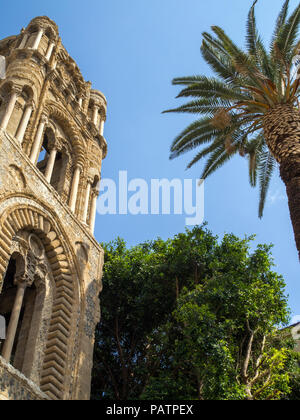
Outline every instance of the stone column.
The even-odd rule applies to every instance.
[[[45,57],[48,62],[51,58],[52,53],[55,46],[55,42],[51,41],[48,47],[47,54],[46,52],[46,57]]]
[[[11,355],[15,339],[17,329],[24,298],[25,293],[27,285],[26,281],[22,277],[17,283],[18,287],[17,292],[8,328],[7,333],[6,339],[3,347],[2,356],[9,364],[11,357]]]
[[[73,213],[74,211],[75,213],[76,204],[77,200],[78,190],[81,172],[81,166],[77,164],[75,168],[74,174],[73,177],[71,192],[70,196],[69,205]]]
[[[79,98],[79,105],[81,109],[83,105],[83,98]]]
[[[96,126],[97,125],[98,119],[98,109],[97,105],[94,105],[93,112],[93,122]]]
[[[82,221],[85,223],[87,223],[88,211],[89,204],[91,191],[92,184],[92,180],[90,179],[88,179],[86,193],[84,208]]]
[[[32,48],[33,50],[37,50],[39,47],[39,45],[41,41],[42,37],[44,33],[44,30],[42,29],[40,29],[35,40],[34,44]]]
[[[35,139],[31,152],[30,157],[30,161],[34,164],[36,164],[38,159],[38,155],[39,155],[42,144],[44,129],[47,122],[47,117],[44,115],[42,115],[40,122]]]
[[[55,161],[57,154],[57,150],[55,147],[51,150],[50,155],[47,164],[45,175],[46,180],[50,183],[52,177]]]
[[[16,139],[21,143],[22,143],[28,124],[33,110],[33,103],[31,103],[26,106],[21,122],[16,135]]]
[[[92,199],[90,213],[90,218],[89,227],[92,234],[94,234],[96,217],[97,204],[97,200],[99,195],[99,191],[95,190],[93,190],[92,195]]]
[[[104,134],[104,127],[105,121],[102,119],[101,118],[100,131],[101,136],[105,135]]]
[[[5,130],[7,127],[13,112],[18,96],[20,92],[20,89],[12,87],[11,96],[4,115],[1,124],[1,128]]]
[[[24,49],[28,40],[29,36],[29,34],[27,33],[25,33],[21,42],[20,47],[19,45],[18,49]]]

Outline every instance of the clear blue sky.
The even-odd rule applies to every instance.
[[[168,159],[170,142],[194,117],[173,114],[161,115],[162,110],[179,105],[179,101],[174,99],[179,90],[171,85],[172,77],[196,74],[209,74],[209,70],[200,55],[201,33],[209,29],[211,25],[221,25],[240,46],[244,41],[246,16],[253,0],[86,0],[54,0],[48,1],[34,0],[16,1],[3,4],[1,12],[0,38],[17,33],[35,16],[47,15],[58,23],[64,45],[80,67],[85,78],[92,81],[94,88],[102,90],[108,99],[108,119],[105,129],[105,135],[109,148],[108,156],[103,165],[103,177],[118,179],[118,170],[128,170],[129,178],[195,178],[200,175],[201,166],[185,172],[186,165],[191,156],[187,156],[174,161]],[[258,191],[249,188],[246,161],[237,158],[206,181],[205,202],[205,218],[210,229],[221,237],[226,232],[232,232],[237,235],[257,234],[257,242],[274,244],[274,255],[277,271],[285,276],[293,315],[300,315],[300,281],[299,264],[290,221],[284,187],[278,175],[273,184],[263,220],[258,220]],[[131,245],[160,236],[165,239],[185,229],[185,216],[97,216],[96,237],[99,241],[109,241],[121,235]],[[268,42],[272,32],[275,19],[283,2],[282,0],[259,0],[257,9],[258,21],[263,36]],[[291,0],[291,6],[295,7],[299,1]]]

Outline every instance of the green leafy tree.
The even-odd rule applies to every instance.
[[[286,394],[283,395],[282,399],[285,400],[295,401],[296,400],[300,400],[300,354],[295,352],[291,352],[289,356],[288,363],[289,361],[288,370],[288,374],[290,379],[289,382],[290,392]]]
[[[290,394],[288,366],[290,366],[291,350],[283,341],[278,339],[277,325],[287,323],[289,315],[285,296],[283,279],[271,270],[270,247],[260,245],[254,253],[249,254],[248,240],[242,241],[231,235],[227,235],[216,252],[216,259],[213,264],[212,276],[191,291],[186,289],[181,295],[170,320],[153,334],[153,341],[161,343],[158,347],[153,346],[153,357],[160,361],[160,367],[150,381],[143,395],[147,399],[212,399],[216,400],[233,399],[274,399]]]
[[[295,342],[292,336],[291,327],[290,327],[281,331],[281,332],[277,338],[281,343],[284,347],[290,350],[288,354],[286,370],[289,376],[289,384],[290,392],[287,394],[283,394],[281,398],[283,400],[288,400],[292,401],[296,400],[300,400],[300,354],[298,349],[297,351],[297,342],[295,347]]]
[[[241,240],[231,235],[225,236],[221,243],[204,227],[196,227],[165,241],[160,239],[127,249],[125,242],[120,239],[105,245],[104,289],[101,295],[102,319],[97,329],[94,361],[92,395],[93,399],[118,399],[122,400],[146,398],[171,399],[209,398],[224,399],[247,398],[247,388],[252,396],[264,398],[271,395],[270,386],[262,390],[264,383],[263,372],[270,371],[274,392],[289,394],[288,375],[284,376],[282,369],[288,355],[281,344],[272,345],[271,341],[277,324],[287,322],[288,313],[282,278],[271,271],[271,261],[269,247],[261,246],[253,254],[249,255],[249,239]],[[258,375],[254,365],[259,358]],[[248,362],[246,356],[250,347],[251,356]]]
[[[162,325],[175,307],[177,298],[184,287],[192,288],[195,283],[200,282],[209,270],[210,263],[216,244],[216,239],[208,230],[201,228],[196,228],[167,241],[159,240],[142,244],[127,250],[125,242],[119,239],[109,244],[103,245],[105,250],[104,289],[101,295],[102,320],[96,333],[96,341],[93,378],[93,398],[111,398],[123,400],[138,398],[151,375],[157,369],[157,361],[147,357],[151,347],[149,337],[153,330]]]
[[[171,159],[175,158],[194,149],[200,149],[188,166],[190,168],[204,158],[208,158],[200,178],[206,178],[237,154],[248,159],[250,184],[254,187],[259,183],[260,195],[259,216],[262,217],[266,198],[272,174],[279,164],[281,177],[285,184],[289,201],[290,214],[293,225],[297,247],[300,254],[300,189],[299,185],[300,161],[300,151],[299,140],[300,136],[299,91],[300,76],[299,67],[300,62],[298,32],[300,20],[300,4],[290,16],[288,12],[289,0],[285,1],[276,23],[270,47],[266,49],[257,29],[255,11],[256,0],[250,10],[247,23],[246,50],[239,48],[220,27],[212,26],[213,34],[203,33],[203,42],[201,48],[202,55],[217,77],[195,76],[175,78],[172,84],[185,86],[177,97],[182,98],[191,97],[192,101],[166,112],[193,113],[202,116],[181,133],[174,141],[171,148]]]

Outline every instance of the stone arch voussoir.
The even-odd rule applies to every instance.
[[[39,210],[26,206],[7,210],[4,215],[0,218],[0,224],[2,227],[0,234],[0,292],[10,256],[10,250],[13,238],[19,231],[26,229],[32,229],[39,235],[44,244],[49,262],[51,266],[56,288],[52,310],[52,314],[45,351],[45,357],[42,371],[40,389],[53,399],[63,399],[63,394],[64,384],[66,377],[68,348],[71,334],[70,330],[75,297],[74,292],[73,278],[65,247],[59,237],[59,233],[48,217]]]

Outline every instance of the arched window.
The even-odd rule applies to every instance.
[[[18,100],[16,108],[13,113],[11,119],[15,126],[13,134],[17,139],[21,144],[22,142],[29,123],[32,114],[33,108],[33,95],[34,97],[33,91],[31,87],[25,85],[22,90],[22,92]]]
[[[3,117],[5,113],[7,104],[11,94],[11,85],[10,83],[6,83],[2,85],[0,89],[0,122],[2,122]]]
[[[0,88],[0,120],[2,127],[8,131],[12,136],[17,138],[22,143],[33,109],[33,91],[31,87],[25,86],[17,88],[8,82]]]
[[[52,134],[51,130],[47,129],[44,135],[42,146],[40,152],[38,159],[37,166],[40,171],[43,175],[45,175],[47,166],[47,162],[49,157],[49,151],[48,144],[51,138],[52,138]]]
[[[53,170],[52,175],[50,180],[50,184],[54,187],[56,191],[60,193],[61,188],[61,183],[64,177],[65,172],[64,172],[63,168],[64,164],[63,154],[61,152],[57,152],[56,156]]]
[[[28,34],[29,32],[29,38],[27,42],[27,46],[30,48],[32,48],[34,46],[36,38],[37,38],[38,32],[39,30],[37,26],[33,26],[29,29]]]
[[[92,99],[89,103],[88,108],[88,117],[92,120],[93,120],[93,116],[94,102]]]
[[[94,178],[92,186],[92,189],[94,189],[98,188],[99,184],[99,182],[100,180],[98,175],[97,174]]]
[[[14,335],[13,345],[10,356],[10,364],[23,373],[24,351],[26,347],[33,314],[36,296],[36,289],[34,284],[26,289],[23,300],[21,304],[20,312],[16,331]],[[21,261],[21,256],[14,254],[10,259],[5,277],[4,279],[2,291],[0,297],[0,315],[4,317],[6,322],[6,333],[9,334],[9,326],[14,312],[16,299],[17,295],[18,287],[15,283],[15,279],[18,268],[18,260]],[[2,344],[1,352],[4,351],[5,340]],[[6,339],[11,338],[7,335]]]
[[[52,314],[45,310],[45,304],[49,305],[53,298],[53,289],[52,283],[53,279],[50,267],[43,244],[37,235],[28,230],[20,231],[16,236],[11,247],[19,251],[13,251],[9,261],[2,285],[2,289],[0,293],[0,316],[5,318],[6,330],[6,335],[5,340],[1,345],[0,353],[4,359],[27,377],[37,382],[39,381],[39,368],[36,366],[42,364],[42,360],[38,359],[37,349],[39,349],[41,336],[44,340],[47,333],[42,331],[42,327]]]
[[[65,186],[66,178],[67,167],[69,163],[69,159],[66,150],[63,146],[64,139],[60,138],[57,138],[57,135],[52,128],[53,127],[48,127],[45,132],[44,136],[41,150],[39,156],[37,166],[38,168],[46,178],[47,180],[57,192],[61,195],[64,191]]]
[[[12,303],[15,297],[16,293],[16,287],[14,284],[14,279],[16,272],[16,264],[15,260],[11,258],[9,262],[8,266],[4,280],[2,290],[0,297],[0,314],[5,320],[5,334],[6,336],[7,328],[9,322],[12,310]],[[4,341],[2,341],[0,345],[0,353],[2,353]]]
[[[51,41],[52,35],[50,30],[48,28],[45,33],[43,35],[38,48],[41,53],[45,56],[49,47],[49,45]]]

